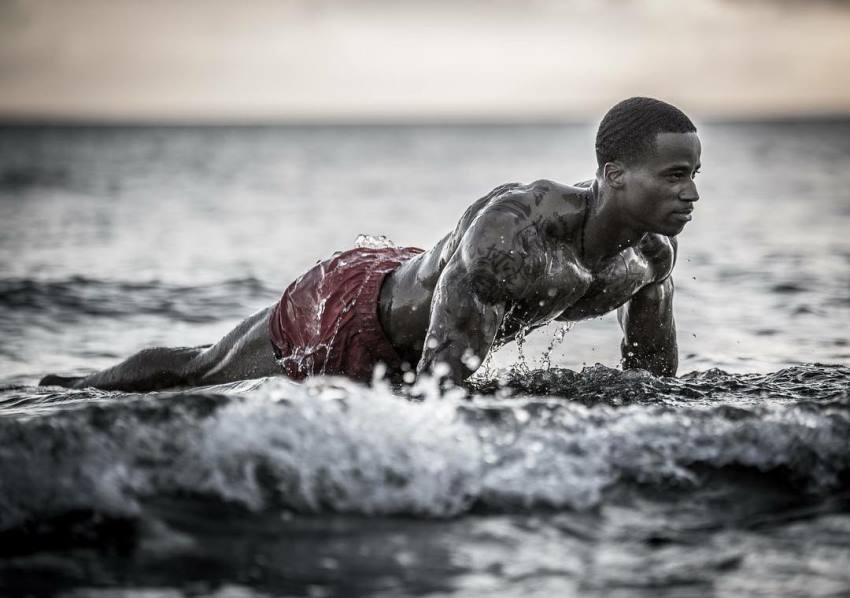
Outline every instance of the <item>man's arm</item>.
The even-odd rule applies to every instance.
[[[651,284],[643,288],[618,310],[618,317],[624,336],[621,346],[624,369],[643,368],[657,375],[674,376],[678,366],[678,354],[675,325],[672,307],[674,288],[672,277],[668,276],[663,281]]]
[[[448,378],[458,383],[475,371],[493,345],[508,306],[514,298],[521,295],[531,283],[541,276],[545,268],[544,250],[534,227],[527,220],[521,205],[506,201],[475,221],[466,232],[460,244],[443,271],[437,284],[431,306],[430,323],[417,373],[435,372],[435,366],[441,362],[448,366]]]
[[[505,312],[503,303],[490,301],[482,296],[474,278],[460,259],[453,259],[440,276],[432,301],[430,321],[422,356],[417,368],[417,374],[427,373],[431,374],[442,373],[434,368],[440,363],[449,367],[445,376],[457,384],[473,373],[484,359],[492,346]]]

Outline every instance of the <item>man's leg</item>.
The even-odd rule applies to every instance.
[[[147,391],[186,384],[180,374],[185,365],[201,352],[204,348],[181,347],[177,348],[155,347],[138,352],[119,364],[88,376],[78,377],[68,377],[49,375],[40,380],[40,386],[62,386],[70,388],[79,388],[94,387],[106,390]]]
[[[270,306],[257,312],[242,322],[218,342],[197,354],[184,368],[184,375],[190,385],[199,385],[218,384],[235,381],[284,374],[283,370],[275,358],[273,348],[268,332],[268,318],[274,306]]]
[[[207,347],[154,348],[141,351],[115,366],[83,378],[69,378],[51,375],[41,380],[40,385],[58,385],[75,388],[93,387],[108,390],[148,391],[178,386],[214,384],[278,374],[282,371],[275,360],[267,330],[267,320],[272,307],[268,307],[257,312],[242,322],[214,345]]]

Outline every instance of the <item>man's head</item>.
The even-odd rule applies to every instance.
[[[618,161],[630,165],[641,160],[649,153],[655,150],[656,136],[660,133],[696,133],[696,127],[688,117],[676,107],[657,99],[642,97],[632,97],[617,104],[610,109],[603,118],[598,129],[595,144],[598,168],[602,169],[606,163]]]
[[[693,202],[699,198],[693,178],[699,168],[701,149],[695,126],[687,116],[674,106],[653,98],[635,97],[623,101],[612,107],[604,117],[597,132],[596,147],[598,167],[597,176],[603,184],[614,192],[623,215],[632,226],[644,231],[672,235],[678,234],[689,220]]]

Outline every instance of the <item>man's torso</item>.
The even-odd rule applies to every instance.
[[[381,290],[379,312],[385,332],[400,356],[414,364],[419,358],[429,324],[432,298],[441,274],[456,252],[462,251],[469,266],[470,290],[484,297],[498,294],[505,302],[505,318],[496,339],[496,345],[511,338],[522,328],[536,328],[556,319],[572,321],[596,317],[620,307],[645,285],[661,280],[671,273],[674,257],[670,239],[662,235],[646,234],[636,247],[629,247],[591,267],[583,261],[584,225],[593,194],[590,189],[567,186],[544,180],[527,185],[511,184],[499,187],[473,204],[461,218],[456,228],[427,252],[408,261],[388,276]],[[473,245],[466,234],[472,226],[482,226],[483,219],[497,219],[510,225],[495,227]],[[496,270],[501,274],[497,285],[490,274]]]

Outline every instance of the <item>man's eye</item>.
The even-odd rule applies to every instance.
[[[691,176],[691,178],[695,178],[701,171],[700,169],[696,169]]]

